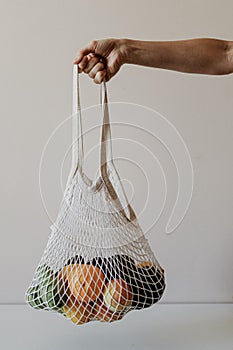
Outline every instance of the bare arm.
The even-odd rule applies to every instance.
[[[233,42],[215,39],[189,39],[191,40],[155,42],[132,40],[127,40],[127,50],[126,63],[136,64],[158,68],[166,69],[190,73],[212,74],[215,75],[233,73]]]
[[[83,49],[79,51],[76,59],[73,63],[79,65],[81,71],[88,73],[95,83],[101,83],[104,77],[109,81],[119,70],[123,64],[133,64],[163,69],[167,69],[172,70],[189,73],[193,73],[217,75],[221,75],[233,73],[233,41],[203,38],[204,39],[193,39],[177,41],[144,41],[128,39],[109,39],[93,41]]]

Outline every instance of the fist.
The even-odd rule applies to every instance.
[[[106,75],[106,69],[104,61],[104,59],[92,53],[88,54],[89,55],[84,56],[80,63],[78,65],[78,69],[80,73],[83,72],[89,75],[90,78],[93,79],[94,83],[98,84],[102,83],[103,80]]]
[[[125,61],[125,57],[127,52],[126,48],[127,46],[124,39],[105,39],[103,40],[95,40],[82,49],[77,53],[77,57],[73,63],[74,64],[78,64],[80,72],[84,72],[88,74],[93,79],[95,83],[99,84],[105,79],[106,82],[110,80],[119,70],[122,65]]]

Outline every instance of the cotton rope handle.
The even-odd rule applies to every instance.
[[[106,180],[111,176],[111,179],[118,188],[118,194],[116,193],[116,189],[112,186],[110,181],[106,181],[106,183],[114,199],[122,209],[124,216],[131,221],[136,219],[135,213],[129,203],[118,173],[113,162],[112,155],[112,150],[111,133],[109,116],[107,92],[107,88],[105,78],[100,88],[100,103],[102,110],[103,117],[102,118],[102,128],[100,154],[100,170],[102,177]],[[80,96],[80,87],[78,65],[73,65],[73,107],[72,130],[72,172],[73,176],[77,171],[83,176],[84,149],[83,145],[82,122],[82,118]],[[119,192],[120,194],[121,200],[119,200]]]
[[[113,161],[112,152],[111,131],[109,115],[108,102],[106,81],[104,80],[101,87],[100,94],[100,103],[102,107],[103,119],[102,129],[101,144],[101,153],[100,157],[101,165],[101,173],[103,177],[107,179],[110,177],[110,180],[114,182],[114,187],[111,186],[111,182],[106,182],[110,186],[110,190],[119,202],[120,206],[122,207],[123,213],[130,221],[136,220],[136,215],[130,204],[128,200],[120,178]],[[117,193],[116,193],[116,185],[117,187]],[[119,198],[119,193],[120,195],[120,201]]]
[[[73,174],[78,170],[82,171],[83,162],[84,156],[83,142],[82,127],[82,119],[81,110],[80,97],[79,78],[78,65],[73,65],[73,99],[72,122],[72,166]]]

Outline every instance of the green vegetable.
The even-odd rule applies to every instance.
[[[58,288],[57,281],[53,279],[50,279],[48,284],[43,287],[40,292],[42,301],[50,308],[54,309],[55,308],[61,308],[64,304],[61,300],[58,290]]]
[[[38,292],[38,286],[30,288],[27,292],[27,296],[26,298],[29,305],[36,309],[41,309],[45,308],[45,306],[42,301]]]
[[[49,308],[60,313],[64,313],[61,309],[65,303],[61,299],[59,292],[59,288],[58,284],[57,275],[53,273],[53,272],[48,266],[44,264],[39,266],[36,272],[36,279],[38,283],[35,287],[30,288],[27,293],[26,300],[30,306],[36,309],[40,309]]]

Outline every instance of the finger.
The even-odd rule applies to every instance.
[[[94,55],[93,54],[89,54],[85,56],[84,56],[81,62],[79,63],[78,68],[79,73],[83,72],[83,71],[87,65],[89,61],[93,56],[94,58]]]
[[[94,65],[94,66],[89,73],[89,77],[93,79],[98,71],[101,71],[105,68],[103,63],[100,62]]]
[[[90,58],[95,57],[95,54],[93,53],[89,53],[91,54],[88,54],[89,59]]]
[[[93,81],[95,82],[93,83],[100,84],[101,84],[103,80],[106,75],[106,70],[104,69],[105,70],[98,71],[95,76]]]
[[[94,53],[95,51],[95,49],[97,45],[97,41],[95,40],[92,41],[92,42],[88,44],[85,48],[82,49],[78,52],[76,57],[74,61],[73,60],[73,64],[79,64],[83,58],[85,56],[91,53]]]
[[[106,72],[106,77],[105,78],[107,83],[112,77],[112,73],[111,75],[109,71]]]
[[[89,73],[93,68],[94,67],[99,63],[99,59],[98,57],[94,57],[90,59],[84,70],[86,72],[84,73]],[[104,68],[102,63],[101,62],[102,68],[100,69],[103,69]]]
[[[81,71],[83,71],[85,68],[88,62],[88,56],[84,56],[80,63],[78,65]]]
[[[85,55],[79,53],[78,55],[73,62],[73,64],[79,64],[82,60]]]
[[[82,61],[84,57],[91,54],[91,53],[88,52],[84,54],[82,53],[80,53],[77,58],[73,61],[73,64],[78,64]]]

